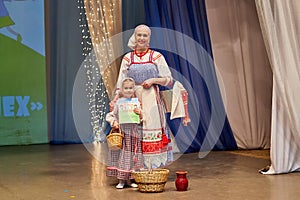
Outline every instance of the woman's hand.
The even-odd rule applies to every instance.
[[[185,126],[189,125],[187,124],[191,122],[190,118],[184,117],[182,121],[183,125]]]
[[[149,79],[145,81],[140,85],[142,85],[144,89],[149,89],[153,84],[153,79],[151,79],[153,78]]]
[[[145,81],[141,84],[144,87],[142,88],[149,89],[153,84],[162,85],[166,85],[168,80],[166,77],[161,77],[157,78],[151,78]]]

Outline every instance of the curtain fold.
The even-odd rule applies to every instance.
[[[254,0],[206,0],[209,25],[211,36],[214,58],[218,72],[218,80],[220,85],[223,85],[222,96],[224,100],[228,118],[236,140],[238,147],[244,149],[270,149],[271,116],[272,86],[272,74],[261,31]]]
[[[256,0],[255,2],[267,50],[273,73],[273,88],[272,111],[271,146],[271,165],[268,171],[261,173],[268,174],[275,174],[286,173],[300,170],[300,105],[298,102],[300,98],[300,40],[300,2],[296,0],[285,1],[277,0]]]
[[[117,0],[104,1],[100,0],[84,0],[84,2],[87,18],[89,30],[91,37],[94,52],[96,56],[101,75],[106,88],[108,94],[110,98],[114,95],[112,93],[115,88],[120,61],[120,59],[115,59],[115,55],[113,42],[111,41],[111,37],[116,34],[122,32],[122,2]]]
[[[144,0],[147,25],[151,27],[159,27],[156,34],[155,28],[152,28],[153,32],[150,47],[156,48],[164,54],[169,65],[174,70],[171,70],[174,78],[182,82],[189,92],[189,111],[193,122],[187,127],[180,126],[180,120],[176,120],[168,121],[172,131],[176,135],[175,137],[179,150],[186,153],[198,151],[221,150],[237,149],[237,146],[227,119],[219,89],[214,64],[212,58],[211,46],[208,28],[205,4],[204,0],[192,0],[188,1],[174,0],[159,1],[157,0]]]
[[[82,143],[77,133],[73,118],[72,107],[72,93],[73,85],[76,75],[77,70],[79,69],[80,65],[84,58],[82,55],[81,38],[81,31],[79,25],[80,25],[78,20],[80,17],[77,1],[69,0],[63,1],[49,1],[49,7],[47,8],[49,12],[49,29],[50,51],[46,53],[50,59],[48,69],[49,67],[50,79],[50,87],[49,98],[50,110],[49,108],[50,116],[50,141],[52,144],[73,143]]]

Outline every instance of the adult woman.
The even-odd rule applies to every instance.
[[[173,82],[173,79],[169,68],[164,56],[160,53],[149,48],[151,32],[150,28],[145,25],[140,25],[135,28],[134,33],[129,40],[128,46],[134,50],[128,53],[123,57],[121,65],[117,85],[116,92],[117,95],[122,81],[126,76],[134,79],[136,86],[136,94],[142,104],[143,112],[143,121],[141,129],[143,136],[142,148],[144,157],[145,165],[148,169],[150,167],[149,163],[152,163],[152,168],[162,167],[172,160],[172,154],[168,153],[172,151],[171,146],[167,144],[171,139],[166,137],[167,133],[168,132],[163,105],[159,93],[159,85],[166,86],[171,86]],[[118,94],[112,102],[111,105],[115,102],[118,97]]]

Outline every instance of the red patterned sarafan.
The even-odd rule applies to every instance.
[[[142,149],[143,153],[160,153],[162,149],[163,145],[162,141],[158,141],[154,142],[142,142]]]

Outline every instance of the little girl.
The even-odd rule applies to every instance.
[[[133,79],[129,78],[125,78],[122,82],[121,89],[121,96],[115,105],[113,111],[107,114],[106,119],[110,124],[114,128],[120,128],[124,135],[122,149],[116,150],[109,149],[108,159],[107,176],[114,176],[118,178],[119,182],[116,188],[119,189],[124,189],[125,184],[131,187],[137,187],[137,184],[132,182],[133,177],[132,172],[134,170],[138,170],[145,167],[143,166],[142,143],[142,135],[140,131],[138,131],[138,123],[119,123],[119,117],[120,105],[118,105],[118,102],[124,101],[124,97],[128,100],[135,97],[135,83]],[[133,111],[139,116],[141,120],[142,116],[140,105],[136,105]]]

